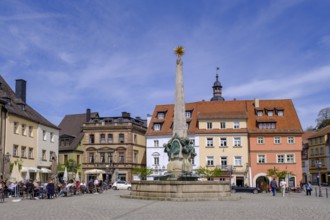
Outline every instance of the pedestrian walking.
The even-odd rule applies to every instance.
[[[271,181],[270,185],[272,192],[272,196],[275,196],[276,194],[277,187],[277,183],[275,179],[275,178]]]
[[[310,195],[311,197],[312,186],[310,180],[306,185],[306,196]]]
[[[286,183],[284,179],[282,179],[280,183],[280,185],[282,192],[282,197],[285,197]]]

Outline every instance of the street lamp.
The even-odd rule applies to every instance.
[[[318,180],[319,192],[319,197],[322,197],[321,183],[321,179],[320,170],[322,166],[322,162],[320,160],[317,164],[318,172],[318,178],[319,176]]]
[[[107,164],[106,167],[106,184],[109,185],[109,164]]]
[[[235,168],[235,166],[234,168],[232,164],[230,167],[229,165],[230,177],[230,182],[231,186],[234,182],[232,184],[232,176],[234,172]],[[235,185],[236,185],[236,184],[235,183]]]

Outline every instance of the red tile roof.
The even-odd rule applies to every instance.
[[[309,138],[317,132],[315,131],[305,131],[302,136],[302,142],[304,143],[308,143],[308,138]]]
[[[255,101],[253,100],[246,100],[248,112],[248,123],[249,133],[293,133],[302,134],[303,131],[297,114],[291,99],[282,99],[280,100],[259,100],[259,105],[258,109],[262,109],[269,110],[273,109],[274,113],[273,116],[268,116],[265,112],[262,116],[258,116],[255,112],[255,105],[254,107]],[[257,129],[257,122],[262,122],[260,121],[267,122],[276,122],[276,129]],[[283,110],[283,116],[278,116],[275,111],[275,109],[279,109]]]
[[[187,132],[189,134],[204,133],[225,133],[229,132],[232,133],[239,132],[262,133],[272,133],[277,132],[302,134],[303,131],[298,117],[291,99],[285,99],[283,100],[260,100],[258,109],[265,110],[274,110],[274,116],[270,117],[264,114],[261,116],[257,116],[254,105],[254,100],[244,100],[222,101],[217,102],[213,101],[205,101],[189,103],[186,103],[185,110],[192,110],[191,119],[187,119],[187,122],[190,122],[190,127]],[[167,135],[172,135],[172,127],[174,112],[174,104],[169,104],[167,105],[157,105],[155,108],[150,121],[146,135],[148,136]],[[207,120],[210,119],[247,119],[248,127],[247,129],[218,129],[206,130],[198,128],[198,120]],[[261,129],[257,128],[257,121],[276,122],[276,129]],[[162,127],[160,131],[153,130],[153,123],[162,123]],[[157,119],[157,112],[166,112],[164,119]],[[284,111],[283,117],[275,114],[276,109],[280,109]]]
[[[321,129],[314,134],[309,137],[310,138],[319,137],[323,136],[327,134],[330,134],[330,125],[328,125],[328,126],[322,129]]]

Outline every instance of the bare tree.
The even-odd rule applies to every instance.
[[[320,129],[330,124],[330,107],[325,107],[327,108],[322,109],[319,111],[317,119],[316,118],[317,126],[315,126],[319,129]]]

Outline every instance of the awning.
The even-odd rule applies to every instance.
[[[45,168],[41,168],[41,173],[50,173],[53,172],[49,169]]]
[[[105,171],[97,169],[91,169],[93,170],[89,170],[85,171],[85,174],[100,174],[100,173],[104,174],[105,172]]]
[[[33,167],[22,167],[21,172],[28,172],[26,171],[33,172],[40,172],[40,169]]]

